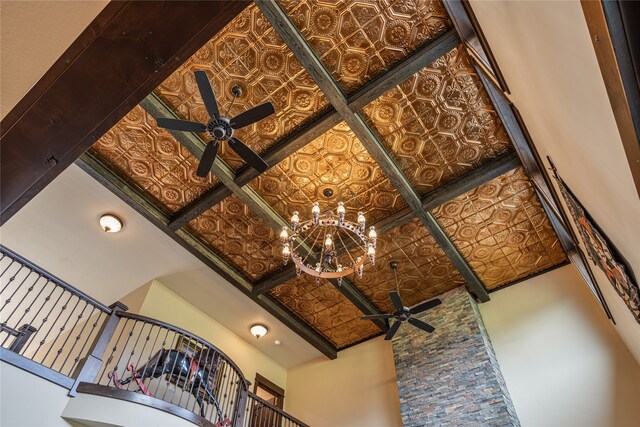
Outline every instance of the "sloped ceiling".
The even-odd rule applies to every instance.
[[[254,285],[282,276],[262,298],[270,298],[341,349],[382,333],[379,326],[360,320],[361,310],[334,284],[284,274],[274,224],[298,210],[306,216],[314,200],[327,209],[344,200],[350,215],[362,210],[371,224],[380,225],[378,260],[375,266],[366,265],[363,279],[349,278],[350,284],[380,311],[391,310],[386,293],[396,287],[388,262],[399,261],[398,287],[407,304],[419,303],[466,282],[458,269],[418,218],[409,214],[406,201],[347,124],[336,119],[311,138],[306,130],[333,114],[327,98],[255,4],[250,5],[150,95],[180,118],[205,122],[209,119],[196,87],[193,71],[206,70],[223,109],[229,105],[232,86],[241,86],[244,94],[231,108],[229,117],[267,100],[275,104],[276,114],[237,133],[257,153],[268,154],[289,146],[265,174],[249,176],[244,162],[222,144],[221,163],[237,176],[251,177],[225,190],[223,180],[213,174],[203,179],[195,176],[198,160],[171,134],[158,127],[145,102],[135,108],[88,151],[91,157],[129,185],[138,195],[160,212],[166,224],[198,205],[197,214],[183,224],[181,229],[226,263],[226,269]],[[425,197],[501,157],[512,155],[513,148],[463,46],[458,46],[363,107],[359,113],[418,195]],[[566,262],[565,255],[524,170],[516,164],[508,172],[429,210],[485,288],[491,291]],[[444,7],[439,1],[402,2],[398,1],[282,1],[282,6],[346,96],[357,92],[452,27]],[[333,197],[323,196],[326,188],[333,190]]]

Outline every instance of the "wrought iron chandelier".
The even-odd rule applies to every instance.
[[[296,266],[296,272],[298,276],[303,272],[315,277],[318,284],[322,278],[327,279],[337,279],[340,285],[343,277],[356,272],[362,277],[364,263],[367,258],[374,265],[377,239],[377,233],[372,225],[366,233],[366,220],[363,212],[358,212],[357,222],[352,222],[345,219],[346,210],[343,202],[339,202],[335,213],[330,210],[321,213],[320,205],[316,201],[311,208],[312,218],[301,223],[297,210],[291,217],[290,228],[285,226],[280,233],[283,261],[285,266],[290,258]]]

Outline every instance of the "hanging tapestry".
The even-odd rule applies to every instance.
[[[587,251],[589,258],[604,272],[615,289],[626,304],[638,323],[640,323],[640,290],[624,266],[614,254],[618,252],[603,234],[561,178],[556,176],[561,192]]]

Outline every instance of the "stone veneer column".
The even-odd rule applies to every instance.
[[[514,426],[520,425],[476,303],[462,286],[440,296],[443,304],[416,317],[433,325],[436,329],[431,335],[405,323],[393,339],[393,349],[401,407],[403,425],[407,427],[416,426]]]

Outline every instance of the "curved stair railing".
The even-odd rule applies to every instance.
[[[306,425],[248,391],[248,384],[240,370],[232,360],[211,343],[185,330],[158,320],[127,312],[127,307],[120,303],[107,307],[65,282],[47,272],[0,244],[0,359],[69,389],[69,396],[85,393],[105,396],[145,404],[186,419],[200,426],[218,427],[223,426],[306,427]]]

